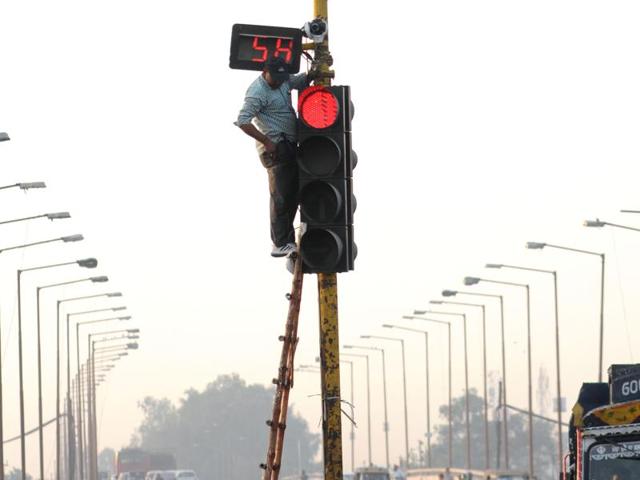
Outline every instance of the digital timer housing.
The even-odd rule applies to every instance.
[[[275,57],[283,57],[289,67],[289,73],[297,73],[300,68],[300,59],[302,51],[302,30],[294,28],[241,24],[234,24],[232,30],[229,68],[236,69],[261,71],[267,59]]]

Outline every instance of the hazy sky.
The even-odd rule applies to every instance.
[[[360,160],[353,179],[358,202],[355,224],[359,253],[355,272],[339,276],[341,340],[354,344],[360,334],[395,334],[379,327],[437,299],[442,288],[461,288],[465,274],[531,283],[534,373],[542,366],[555,378],[551,281],[548,277],[483,270],[487,261],[559,270],[563,387],[570,406],[582,381],[596,379],[599,259],[557,251],[525,251],[525,241],[539,241],[607,252],[605,365],[634,361],[640,303],[637,294],[640,234],[615,229],[589,230],[581,225],[587,217],[640,226],[640,217],[618,213],[620,208],[640,208],[637,196],[640,116],[639,3],[631,1],[476,1],[420,2],[401,0],[388,4],[330,1],[330,29],[337,84],[350,84],[356,109],[353,139]],[[0,191],[2,219],[69,209],[73,220],[2,226],[2,247],[77,232],[87,236],[83,244],[46,246],[0,255],[0,299],[5,405],[5,438],[18,434],[17,350],[15,269],[95,255],[112,282],[104,287],[75,286],[43,294],[45,418],[54,415],[55,300],[114,289],[124,292],[122,300],[70,306],[68,312],[126,303],[142,333],[140,351],[121,361],[99,393],[100,446],[125,446],[141,418],[135,403],[147,394],[177,400],[188,387],[202,388],[219,374],[237,372],[248,381],[268,384],[276,374],[290,282],[283,261],[270,258],[266,176],[249,139],[233,125],[245,91],[257,73],[228,70],[229,38],[233,22],[298,27],[312,17],[312,0],[268,2],[145,1],[5,1],[0,19],[0,130],[9,132],[13,141],[0,145],[3,183],[46,180],[47,191]],[[24,276],[24,321],[27,427],[37,424],[35,356],[35,287],[86,276],[88,271],[69,268]],[[525,317],[522,291],[480,287],[476,291],[505,292],[510,403],[526,407]],[[411,444],[424,434],[422,337],[407,336]],[[312,363],[318,352],[315,277],[307,276],[300,321],[299,363]],[[290,399],[317,432],[320,409],[318,377],[301,373]],[[432,327],[433,410],[446,399],[444,331]],[[389,379],[392,458],[403,453],[400,376]],[[358,464],[367,453],[363,370],[359,370],[356,403]],[[471,382],[481,388],[480,321],[470,314]],[[381,383],[374,379],[374,462],[383,462]],[[499,370],[498,316],[495,308],[488,310],[490,370]],[[461,328],[456,324],[454,394],[462,393]],[[28,441],[29,472],[37,473],[37,435]],[[399,347],[389,343],[389,373],[399,373]],[[17,443],[7,448],[9,466],[20,465]],[[55,449],[46,448],[47,472],[54,468]],[[380,372],[377,357],[371,371]]]

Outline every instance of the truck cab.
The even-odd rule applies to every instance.
[[[609,383],[585,383],[581,388],[577,403],[573,408],[569,432],[569,452],[562,467],[562,480],[623,480],[640,479],[640,365],[612,365],[609,370]]]

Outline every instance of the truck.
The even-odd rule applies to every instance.
[[[561,480],[640,480],[640,364],[626,365],[611,365],[608,371],[608,382],[583,383],[576,403],[572,410],[569,431],[569,453],[565,456],[561,470]]]

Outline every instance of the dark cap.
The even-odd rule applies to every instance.
[[[283,57],[270,57],[265,63],[265,68],[269,73],[274,80],[280,82],[286,82],[289,78],[289,69],[288,65]]]

